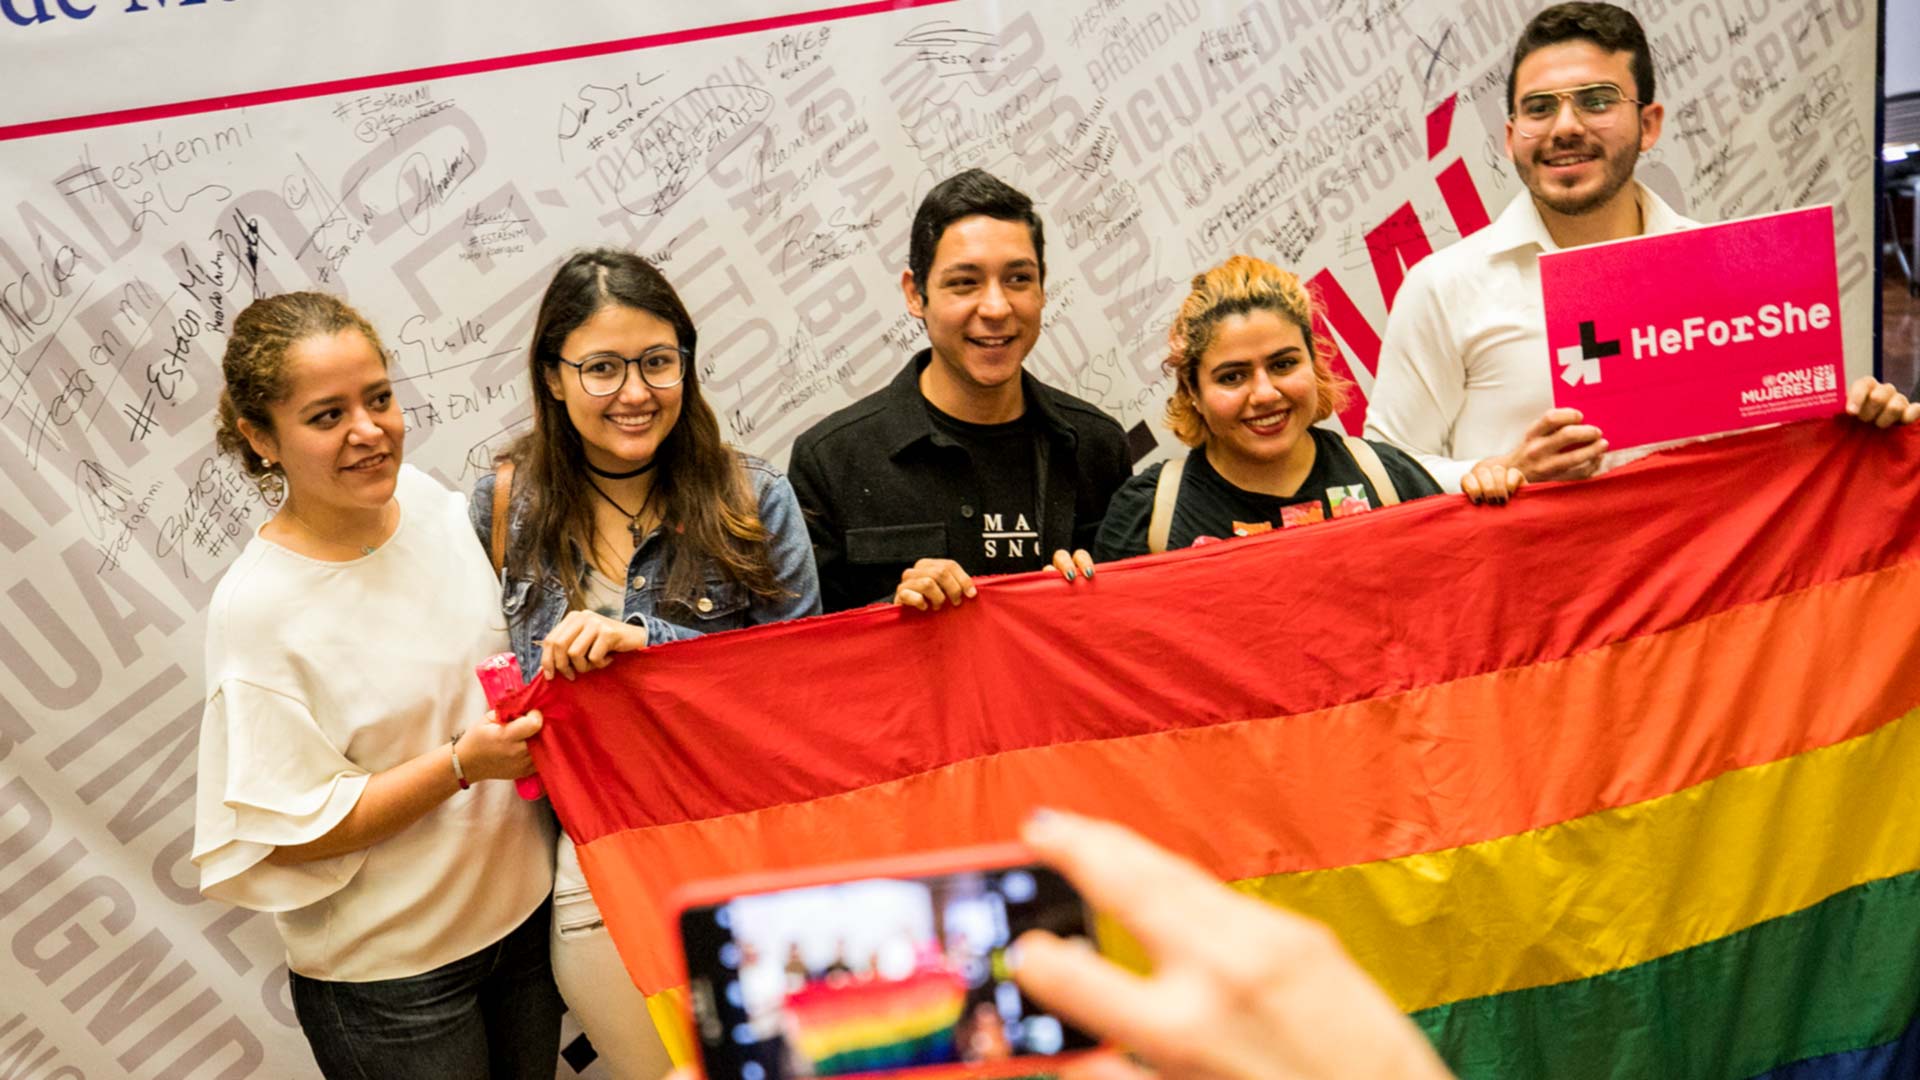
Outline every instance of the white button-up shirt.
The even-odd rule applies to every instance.
[[[1462,477],[1479,461],[1514,450],[1531,424],[1553,405],[1552,364],[1547,344],[1538,254],[1558,250],[1529,193],[1522,192],[1485,228],[1420,262],[1410,270],[1389,316],[1365,426],[1366,436],[1390,443],[1412,454],[1446,491],[1459,492]],[[1635,181],[1645,235],[1693,226],[1650,191]]]

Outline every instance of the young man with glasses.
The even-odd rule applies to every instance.
[[[1044,297],[1044,230],[1030,198],[982,170],[973,168],[932,187],[915,213],[901,289],[908,312],[923,322],[931,346],[915,355],[888,386],[822,420],[798,438],[789,474],[811,530],[825,609],[832,611],[887,599],[924,610],[962,603],[975,591],[969,575],[1053,568],[1069,580],[1092,573],[1091,548],[1109,499],[1132,470],[1125,437],[1118,423],[1094,406],[1039,382],[1022,365],[1039,338]]]
[[[1502,500],[1525,481],[1575,479],[1597,473],[1608,448],[1604,434],[1571,409],[1553,407],[1538,259],[1540,252],[1669,231],[1694,225],[1633,178],[1636,161],[1659,140],[1665,111],[1655,98],[1653,62],[1644,30],[1632,14],[1609,3],[1573,2],[1548,7],[1530,21],[1516,46],[1508,80],[1507,152],[1527,191],[1514,199],[1491,225],[1422,261],[1410,271],[1389,315],[1365,433],[1414,455],[1446,490],[1463,492],[1477,500]],[[1888,386],[1863,378],[1849,393],[1849,411],[1881,426],[1920,418],[1920,409]]]

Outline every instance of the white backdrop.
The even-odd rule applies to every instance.
[[[465,488],[526,415],[522,349],[545,278],[570,248],[613,243],[649,253],[682,291],[701,329],[701,377],[734,442],[779,462],[807,424],[886,381],[922,339],[896,290],[911,212],[928,186],[962,167],[983,165],[1037,197],[1050,232],[1047,329],[1029,362],[1042,378],[1102,405],[1150,446],[1165,390],[1157,370],[1165,324],[1193,271],[1245,250],[1314,276],[1331,304],[1334,334],[1362,391],[1401,264],[1452,241],[1521,190],[1501,152],[1502,92],[1513,38],[1537,5],[1523,0],[1078,0],[1043,6],[964,0],[819,10],[798,1],[528,5],[491,0],[282,4],[240,0],[0,0],[0,550],[0,1077],[272,1077],[308,1075],[271,920],[200,899],[188,859],[204,603],[264,507],[210,440],[226,326],[253,296],[300,287],[343,292],[383,330],[408,416],[408,459]],[[1869,372],[1875,5],[1864,0],[1684,0],[1633,4],[1652,30],[1668,132],[1638,174],[1680,211],[1705,220],[1834,201],[1850,376]]]

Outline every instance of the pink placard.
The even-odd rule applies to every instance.
[[[1550,253],[1539,258],[1555,405],[1577,408],[1618,449],[1837,413],[1844,407],[1844,366],[1832,208],[1820,206]]]

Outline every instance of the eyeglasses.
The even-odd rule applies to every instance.
[[[613,353],[593,354],[577,362],[560,357],[559,362],[575,369],[581,389],[589,395],[602,397],[616,395],[627,382],[628,365],[638,365],[642,382],[652,389],[668,389],[681,383],[691,358],[690,350],[674,346],[656,346],[633,358],[625,358]]]
[[[1525,138],[1537,138],[1547,133],[1557,121],[1565,101],[1571,101],[1578,121],[1590,130],[1604,130],[1614,125],[1625,112],[1621,105],[1642,106],[1643,102],[1625,97],[1620,88],[1607,82],[1559,90],[1545,91],[1529,94],[1521,99],[1517,110],[1511,117],[1516,133]]]

